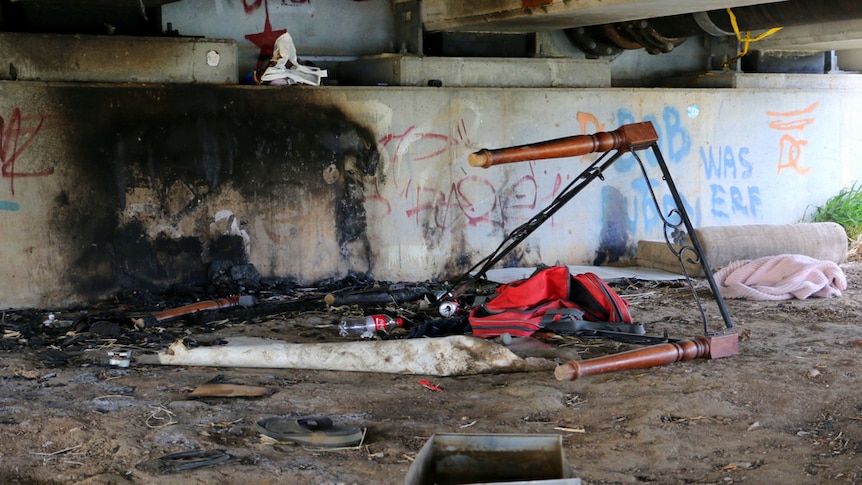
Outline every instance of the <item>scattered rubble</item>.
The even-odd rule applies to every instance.
[[[174,308],[230,296],[202,288],[122,295],[88,308],[7,310],[1,315],[0,428],[8,438],[0,447],[2,483],[206,483],[280,482],[302,484],[343,483],[402,484],[424,445],[437,433],[560,435],[565,457],[585,483],[623,483],[634,480],[658,483],[722,483],[730,481],[815,483],[851,481],[862,474],[858,457],[862,435],[852,362],[858,359],[859,283],[862,272],[850,266],[847,292],[839,299],[774,302],[735,300],[728,304],[742,335],[739,355],[729,359],[691,361],[659,368],[632,370],[572,381],[556,381],[552,372],[506,373],[493,372],[446,377],[320,370],[147,365],[137,359],[144,354],[156,355],[177,342],[191,350],[221,347],[250,338],[313,344],[350,343],[354,345],[397,342],[428,322],[442,321],[437,305],[421,299],[401,302],[326,306],[326,296],[420,287],[436,292],[442,285],[432,282],[392,284],[358,276],[306,288],[282,282],[280,287],[265,281],[245,294],[255,297],[255,305],[196,311],[153,326],[136,326],[133,320]],[[651,334],[698,335],[699,323],[689,289],[678,282],[620,281],[612,283]],[[342,427],[363,429],[362,445],[323,451],[291,442],[266,441],[255,424],[272,416],[295,420],[307,416],[326,416]],[[632,344],[601,339],[542,334],[527,340],[509,339],[505,348],[522,358],[533,357],[561,363],[640,348]],[[377,343],[337,335],[340,318],[379,311],[405,318],[410,327],[379,334]],[[128,367],[109,362],[124,355],[110,352],[132,350]],[[216,389],[223,384],[221,395],[194,395],[195,389]],[[247,387],[263,391],[258,395],[230,392]],[[702,281],[695,289],[704,297],[708,291]]]

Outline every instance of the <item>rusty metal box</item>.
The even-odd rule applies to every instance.
[[[581,481],[564,457],[561,435],[527,434],[444,434],[434,434],[417,455],[406,476],[405,485],[458,485],[504,483],[508,485],[526,484],[545,485],[580,485]]]

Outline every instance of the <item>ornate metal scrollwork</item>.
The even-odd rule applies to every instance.
[[[453,284],[451,293],[458,295],[458,288],[484,277],[486,272],[498,262],[510,251],[595,179],[605,180],[604,172],[625,154],[632,154],[638,163],[656,209],[663,222],[665,241],[678,260],[695,300],[703,322],[704,334],[710,336],[733,331],[733,324],[714,279],[712,273],[683,202],[657,144],[658,137],[650,121],[622,126],[611,132],[601,132],[590,135],[579,135],[532,144],[493,150],[485,149],[470,155],[469,161],[471,166],[487,168],[495,165],[522,161],[565,157],[596,153],[603,153],[567,185],[549,205],[523,224],[511,232],[495,251],[478,262]],[[688,262],[700,265],[706,277],[724,323],[724,328],[716,331],[710,329],[709,320],[692,278],[684,263],[683,255],[692,252],[695,257]],[[645,165],[638,152],[651,149],[661,171],[662,178],[676,206],[664,214]]]

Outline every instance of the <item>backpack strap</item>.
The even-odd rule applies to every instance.
[[[570,308],[548,309],[541,318],[540,326],[544,328],[548,325],[558,322],[571,320],[574,321],[583,321],[585,313],[580,307],[574,307]]]
[[[607,332],[624,333],[635,335],[646,335],[644,326],[640,323],[604,322],[599,322],[587,321],[582,319],[584,312],[577,308],[564,308],[562,309],[549,310],[542,318],[542,329],[562,334],[576,335],[580,333],[594,333],[597,331]]]

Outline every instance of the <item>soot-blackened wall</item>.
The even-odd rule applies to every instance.
[[[207,85],[163,88],[68,88],[55,91],[70,133],[66,165],[72,177],[53,202],[51,217],[70,258],[70,271],[64,275],[79,293],[96,296],[117,288],[145,288],[208,284],[212,261],[248,264],[252,244],[257,245],[257,264],[263,272],[307,281],[351,272],[368,272],[371,266],[363,190],[366,177],[374,177],[380,161],[372,135],[335,106],[320,104],[311,91],[282,89],[226,89]],[[279,260],[285,258],[309,262],[289,269]],[[270,241],[250,237],[251,227],[260,228]]]

